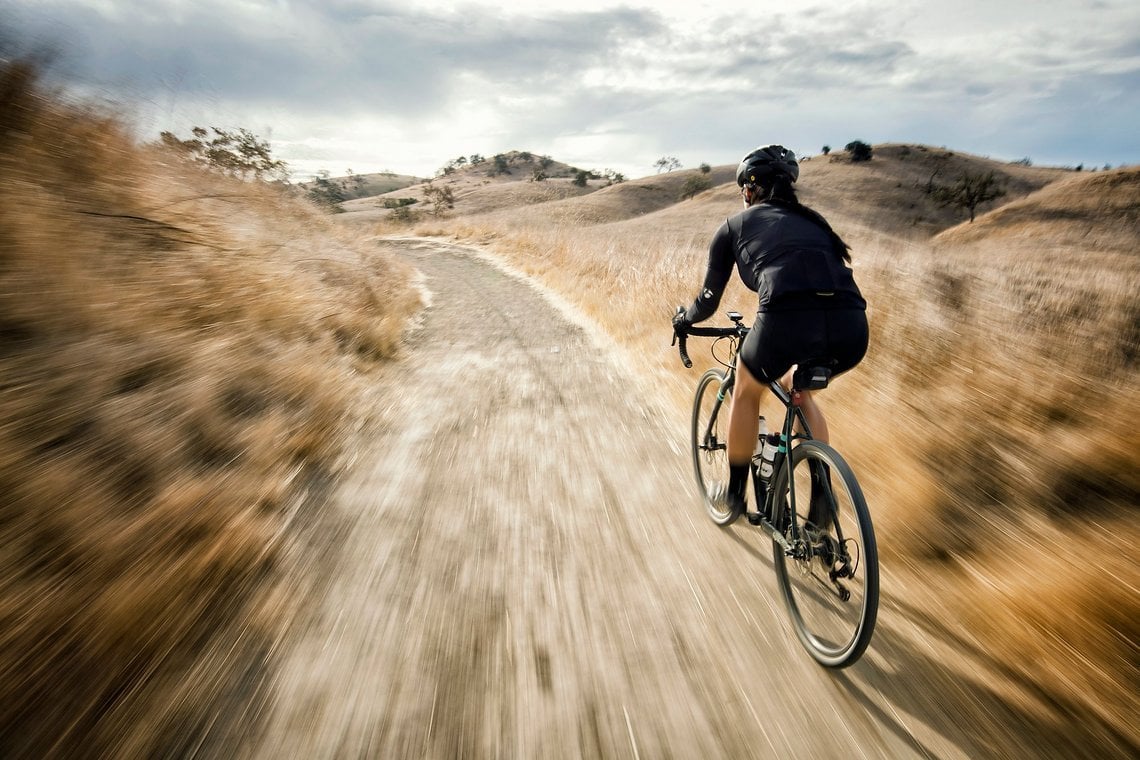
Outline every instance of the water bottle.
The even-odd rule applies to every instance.
[[[761,415],[759,419],[759,430],[752,460],[752,470],[755,493],[757,512],[748,514],[748,519],[751,524],[758,525],[760,516],[765,507],[767,492],[767,479],[761,476],[760,471],[763,465],[763,449],[768,436],[767,426],[765,418]]]
[[[763,445],[768,433],[766,419],[762,414],[759,418],[759,423],[758,438],[754,450],[753,461],[758,468],[761,462]]]
[[[768,484],[775,470],[775,460],[780,442],[780,437],[775,434],[765,434],[761,436],[762,444],[761,452],[760,475],[763,481]]]

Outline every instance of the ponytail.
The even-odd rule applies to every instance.
[[[783,176],[776,176],[771,185],[761,185],[759,189],[762,202],[766,202],[793,212],[815,223],[826,231],[831,239],[835,253],[845,262],[851,263],[850,247],[832,228],[823,216],[814,210],[800,203],[790,179]]]

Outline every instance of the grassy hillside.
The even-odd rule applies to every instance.
[[[1008,203],[970,224],[960,225],[939,235],[938,242],[949,246],[989,241],[1038,247],[1044,243],[1049,248],[1075,250],[1118,251],[1124,253],[1135,251],[1136,242],[1140,237],[1140,172],[1135,169],[1120,169],[1089,174],[1069,174],[1037,193]]]
[[[319,508],[323,485],[336,472],[354,397],[370,369],[397,349],[403,321],[417,304],[406,269],[370,251],[306,205],[266,185],[230,180],[132,142],[113,117],[52,99],[36,87],[34,70],[17,63],[0,66],[0,438],[0,757],[148,757],[192,755],[207,732],[216,738],[249,717],[224,705],[231,697],[255,712],[257,676],[289,600],[280,576],[310,510]]]
[[[666,209],[675,209],[685,192],[685,182],[702,176],[714,187],[733,180],[735,167],[719,167],[705,174],[696,169],[670,172],[630,181],[598,187],[595,191],[582,197],[568,198],[539,207],[533,207],[524,212],[507,210],[492,221],[510,226],[520,224],[553,221],[564,224],[599,225],[640,217]]]
[[[954,184],[963,175],[993,172],[1005,195],[980,207],[980,214],[1019,200],[1058,180],[1078,176],[1069,170],[1012,164],[927,146],[886,144],[875,147],[873,160],[854,164],[844,151],[803,161],[800,184],[802,200],[836,219],[837,225],[875,235],[886,234],[907,239],[924,240],[961,223],[967,216],[965,209],[941,204],[930,191],[935,188]],[[482,215],[492,215],[477,222],[505,230],[550,222],[594,226],[639,219],[627,227],[632,235],[640,228],[651,230],[663,222],[672,228],[705,234],[721,206],[725,216],[739,204],[739,193],[734,181],[736,165],[715,166],[706,175],[695,169],[669,172],[615,184],[596,179],[577,189],[566,179],[531,182],[533,163],[520,165],[512,174],[488,177],[486,171],[469,168],[432,182],[452,189],[456,203],[443,216],[470,223]],[[390,211],[375,211],[372,201],[354,201],[345,206],[350,212],[374,211],[366,216],[371,222],[391,220]],[[686,183],[697,177],[706,177],[712,188],[682,203]],[[387,194],[387,198],[414,197],[422,202],[422,184]],[[423,223],[431,217],[421,205],[413,221]],[[570,168],[555,162],[565,175]]]
[[[509,151],[475,165],[450,166],[446,174],[386,194],[376,199],[356,200],[344,204],[345,210],[357,214],[351,221],[391,221],[397,215],[384,207],[385,200],[412,199],[416,202],[408,216],[411,221],[420,222],[436,215],[425,193],[425,188],[447,189],[454,201],[447,211],[449,215],[474,216],[504,210],[512,214],[521,207],[541,204],[541,215],[559,214],[557,201],[579,198],[604,188],[621,194],[625,185],[597,172],[576,167],[525,151]],[[626,199],[615,202],[601,202],[602,209],[616,209],[625,214],[631,205]],[[646,200],[657,208],[671,203],[674,196],[670,190],[668,199],[652,198]],[[657,195],[648,183],[634,183],[637,192]],[[568,214],[582,214],[582,207],[570,202]],[[574,182],[579,172],[586,174],[580,182]]]
[[[875,146],[872,160],[853,164],[846,152],[814,158],[803,165],[803,201],[843,216],[850,226],[860,226],[872,231],[921,239],[957,224],[969,217],[963,209],[941,205],[928,191],[935,187],[952,185],[963,175],[993,173],[1007,195],[978,209],[982,213],[1024,197],[1059,179],[1073,175],[1066,170],[1025,166],[997,161],[950,150],[919,145],[886,144]]]
[[[834,439],[853,461],[873,504],[889,585],[943,634],[971,641],[1009,677],[1010,698],[1049,714],[1096,746],[1106,732],[1140,747],[1134,716],[1140,713],[1135,667],[1140,638],[1140,577],[1130,556],[1140,536],[1140,444],[1135,423],[1140,417],[1140,323],[1135,190],[1138,170],[1088,174],[1013,165],[926,147],[878,145],[871,163],[815,158],[803,164],[800,195],[829,218],[854,248],[855,272],[870,303],[872,346],[866,361],[824,396]],[[741,207],[734,183],[720,185],[689,200],[670,199],[667,184],[684,181],[676,172],[538,206],[432,221],[420,230],[481,243],[559,292],[600,323],[667,397],[680,418],[688,406],[696,371],[683,371],[668,340],[673,306],[691,301],[701,283],[708,239],[718,224]],[[936,205],[925,187],[936,167],[948,181],[961,172],[993,171],[1009,190],[972,224],[961,224],[965,213]],[[720,308],[752,312],[756,297],[735,285]],[[953,704],[966,721],[972,705]]]
[[[402,190],[411,186],[420,184],[424,179],[408,175],[401,175],[388,172],[356,174],[340,177],[329,177],[329,181],[335,183],[346,199],[351,200],[373,197]],[[297,186],[303,191],[308,191],[315,183],[305,181]]]

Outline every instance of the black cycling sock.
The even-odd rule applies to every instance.
[[[729,487],[729,492],[742,498],[746,495],[748,479],[750,471],[750,464],[746,463],[741,465],[730,464]]]

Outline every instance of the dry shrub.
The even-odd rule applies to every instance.
[[[871,351],[863,364],[823,396],[834,438],[859,473],[873,506],[884,560],[894,569],[912,572],[914,588],[937,588],[925,599],[934,619],[985,621],[987,649],[1069,715],[1091,716],[1135,744],[1137,637],[1140,601],[1134,564],[1125,560],[1138,536],[1134,523],[1140,499],[1140,442],[1134,429],[1140,406],[1136,369],[1140,350],[1140,269],[1135,265],[1135,233],[1127,227],[1114,240],[1069,247],[1071,216],[1055,215],[1023,246],[1005,239],[956,248],[889,236],[864,225],[878,219],[887,232],[905,228],[906,205],[888,193],[889,204],[865,214],[866,192],[850,208],[837,201],[833,189],[814,187],[819,206],[854,247],[856,275],[870,301]],[[595,319],[617,344],[627,348],[681,418],[691,399],[692,380],[669,345],[672,306],[689,302],[700,286],[710,233],[739,203],[729,187],[712,191],[700,200],[618,222],[593,224],[565,200],[551,219],[538,219],[539,209],[454,220],[445,229],[456,238],[489,245],[518,268],[536,276]],[[756,297],[735,285],[718,310],[754,311]],[[1119,206],[1095,200],[1096,183],[1082,190],[1082,223],[1098,208]],[[819,181],[842,180],[859,167],[815,169]],[[694,338],[689,351],[697,358],[705,348]],[[1099,182],[1116,188],[1130,179]],[[1025,180],[1044,184],[1040,173]]]
[[[280,609],[266,605],[298,516],[319,506],[320,485],[337,468],[354,391],[362,388],[362,373],[397,350],[404,320],[418,304],[404,267],[370,252],[283,189],[219,177],[152,149],[135,146],[113,117],[48,96],[36,86],[34,67],[13,62],[0,71],[0,493],[0,756],[146,756],[188,754],[205,738],[230,731],[244,717],[221,704],[230,697],[247,706]]]

